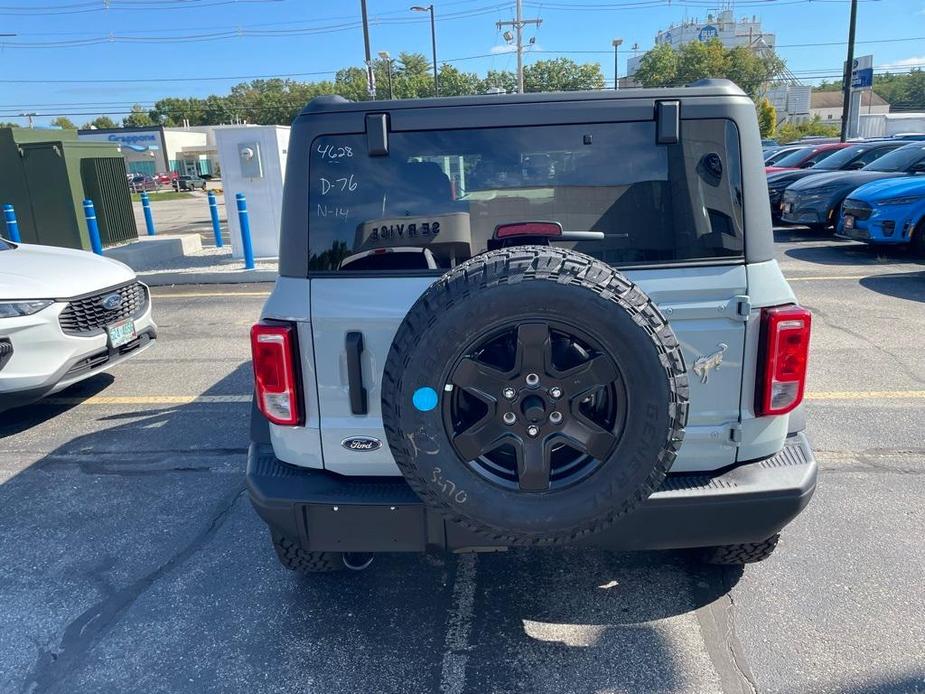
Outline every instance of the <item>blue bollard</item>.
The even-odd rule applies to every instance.
[[[142,191],[140,195],[148,236],[155,236],[156,232],[153,217],[150,206],[150,201],[147,192]]]
[[[215,241],[215,245],[218,249],[223,247],[217,202],[214,192],[209,191],[207,195]]]
[[[11,204],[5,204],[3,207],[7,230],[9,240],[16,243],[21,243],[21,239],[19,231],[18,223],[13,205]]]
[[[100,234],[93,202],[88,199],[84,199],[83,204],[90,240],[92,252],[102,256],[103,252]]]
[[[237,193],[236,198],[237,208],[241,231],[242,243],[244,255],[245,269],[250,270],[255,268],[254,258],[249,221],[246,199],[244,193]]]

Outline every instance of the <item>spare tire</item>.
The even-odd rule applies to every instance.
[[[527,246],[492,251],[477,256],[448,272],[418,299],[397,331],[385,367],[382,388],[382,418],[393,456],[410,486],[426,504],[452,521],[507,545],[567,543],[603,529],[644,501],[663,480],[681,444],[688,408],[688,382],[681,350],[669,323],[645,293],[617,270],[584,254],[543,246]]]

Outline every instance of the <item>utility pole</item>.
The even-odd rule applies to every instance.
[[[33,112],[25,113],[18,114],[22,117],[26,118],[28,122],[28,126],[31,130],[34,126],[33,118],[38,114]]]
[[[623,39],[615,38],[612,42],[614,49],[614,90],[619,90],[619,81],[618,58],[618,52],[619,46],[623,44]]]
[[[365,62],[367,70],[367,89],[370,99],[376,99],[376,93],[375,76],[373,64],[371,57],[366,0],[360,0],[363,29],[365,52]]]
[[[509,26],[514,28],[515,32],[517,55],[517,75],[518,93],[524,93],[523,62],[523,38],[522,34],[524,26],[532,24],[538,27],[542,24],[542,19],[538,18],[530,19],[523,19],[522,14],[522,0],[516,0],[516,15],[514,20],[510,21],[497,21],[497,27],[500,32],[502,27]]]
[[[843,79],[843,111],[840,138],[841,142],[845,142],[847,138],[849,123],[849,116],[851,97],[851,81],[853,66],[856,29],[857,9],[857,0],[851,0],[849,31],[847,55]]]

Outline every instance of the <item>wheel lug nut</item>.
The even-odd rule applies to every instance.
[[[538,385],[540,380],[538,375],[534,373],[531,373],[526,376],[525,380],[527,385],[531,387],[534,387]]]
[[[539,432],[539,428],[535,425],[531,425],[527,428],[527,432],[529,436],[533,437],[537,436]]]
[[[515,398],[516,392],[513,387],[505,387],[502,392],[503,396],[507,399],[511,400]]]
[[[558,424],[562,422],[563,417],[561,413],[557,411],[553,411],[549,416],[549,421],[554,424]]]
[[[516,415],[512,412],[506,412],[503,416],[503,420],[505,424],[510,425],[514,424],[516,421]]]
[[[550,389],[549,393],[552,398],[557,399],[562,396],[562,392],[561,388],[555,386]]]

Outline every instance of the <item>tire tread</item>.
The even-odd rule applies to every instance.
[[[476,256],[448,272],[429,288],[407,314],[403,328],[398,331],[384,369],[382,393],[400,393],[402,378],[418,338],[429,326],[421,324],[428,319],[432,321],[451,306],[485,288],[536,280],[586,288],[623,309],[646,333],[657,350],[669,387],[668,411],[670,423],[661,451],[644,484],[631,495],[612,505],[606,513],[551,534],[533,535],[517,533],[460,515],[446,500],[417,475],[412,463],[413,454],[408,441],[399,428],[400,403],[383,404],[383,425],[396,462],[408,483],[426,505],[436,510],[449,520],[471,531],[509,545],[528,546],[553,545],[571,543],[603,530],[644,502],[660,485],[675,459],[682,441],[687,420],[689,391],[686,367],[679,343],[666,318],[651,299],[623,274],[605,263],[585,254],[544,246],[523,246],[490,251]],[[613,483],[599,492],[604,497],[621,498],[623,491]]]

